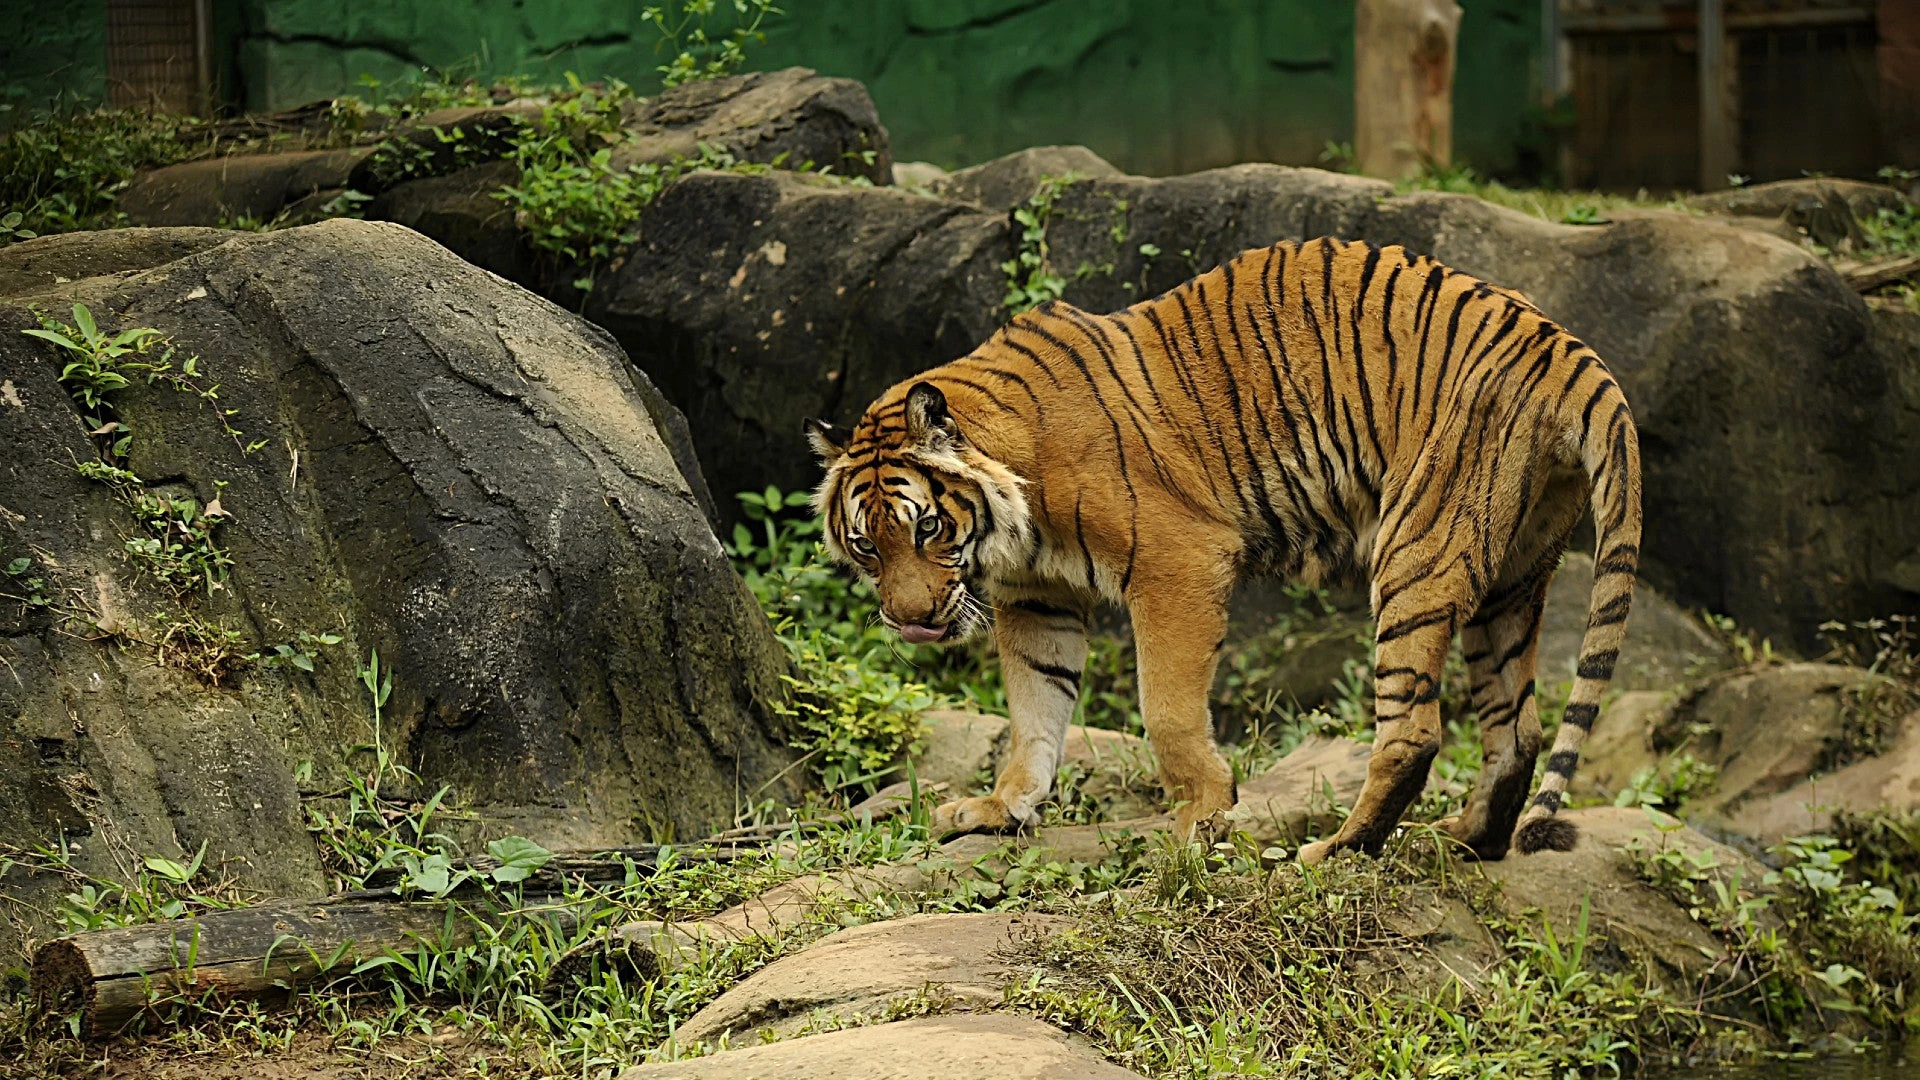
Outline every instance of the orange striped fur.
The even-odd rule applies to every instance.
[[[959,640],[991,624],[998,641],[1013,719],[1010,752],[992,795],[945,804],[934,819],[941,831],[1004,830],[1033,823],[1051,788],[1086,659],[1088,611],[1102,600],[1127,605],[1137,639],[1143,715],[1183,832],[1205,825],[1235,802],[1234,779],[1212,742],[1207,697],[1226,635],[1228,593],[1242,574],[1275,574],[1312,583],[1367,576],[1376,620],[1376,738],[1363,793],[1336,836],[1301,849],[1306,862],[1345,848],[1376,852],[1422,789],[1443,733],[1438,703],[1443,663],[1454,634],[1462,635],[1486,761],[1465,813],[1443,825],[1479,858],[1572,845],[1573,827],[1554,816],[1611,674],[1631,601],[1641,524],[1638,441],[1623,395],[1598,356],[1519,295],[1396,248],[1318,239],[1253,250],[1154,299],[1103,317],[1058,302],[1018,317],[969,355],[887,390],[846,434],[812,421],[808,431],[828,470],[816,497],[831,552],[877,582],[885,622],[913,640]],[[1547,582],[1576,524],[1590,510],[1597,527],[1596,577],[1573,691],[1538,794],[1527,801],[1542,736],[1534,700],[1535,650]]]

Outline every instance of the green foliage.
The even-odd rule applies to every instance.
[[[1805,1023],[1832,1024],[1836,1016],[1856,1016],[1877,1030],[1920,1028],[1920,1019],[1906,1002],[1911,991],[1920,988],[1920,950],[1914,939],[1916,916],[1908,911],[1915,899],[1868,880],[1850,879],[1845,868],[1855,855],[1831,837],[1799,837],[1771,849],[1783,868],[1765,873],[1759,891],[1736,870],[1722,866],[1711,847],[1689,853],[1676,846],[1636,844],[1631,848],[1643,879],[1669,894],[1728,947],[1733,961],[1715,976],[1723,987],[1740,987],[1775,1034],[1786,1036]],[[1678,821],[1649,812],[1657,830],[1668,834],[1683,827]]]
[[[136,520],[142,525],[147,535],[127,537],[125,548],[149,574],[178,593],[199,591],[210,594],[224,583],[232,560],[215,540],[214,533],[225,513],[218,506],[218,499],[206,505],[189,496],[168,496],[137,489],[127,492]]]
[[[0,135],[0,207],[8,208],[10,223],[0,218],[0,242],[29,238],[33,235],[113,226],[119,222],[114,200],[138,170],[172,163],[192,155],[192,134],[201,122],[191,118],[141,110],[88,109],[59,111]]]
[[[1657,766],[1639,769],[1616,797],[1614,805],[1661,808],[1676,814],[1692,796],[1709,791],[1718,780],[1719,770],[1717,766],[1699,759],[1689,752],[1682,751]]]
[[[1902,718],[1920,704],[1920,617],[1897,615],[1882,619],[1824,623],[1819,630],[1830,647],[1829,660],[1864,668],[1879,678],[1849,688],[1843,692],[1841,734],[1836,744],[1828,747],[1821,761],[1821,771],[1835,770],[1859,759],[1885,753],[1898,733]]]
[[[738,495],[751,524],[737,524],[728,549],[757,600],[775,621],[776,632],[795,664],[790,703],[785,707],[804,733],[797,743],[829,791],[858,786],[872,787],[923,734],[918,714],[942,700],[891,661],[891,642],[877,620],[877,600],[865,582],[851,583],[827,563],[818,539],[822,524],[810,513],[793,514],[809,505],[807,493],[766,490]]]
[[[1050,265],[1047,238],[1048,224],[1059,196],[1066,188],[1082,178],[1075,172],[1059,176],[1043,176],[1033,195],[1013,212],[1014,223],[1019,230],[1014,257],[1002,263],[1001,268],[1009,286],[1002,302],[1011,315],[1017,315],[1062,297],[1067,281]]]
[[[319,649],[338,644],[343,640],[340,635],[329,633],[314,634],[306,631],[299,631],[295,641],[275,644],[265,651],[252,653],[245,658],[267,669],[288,666],[310,673],[314,671],[314,663]]]
[[[768,17],[784,14],[773,0],[731,0],[734,25],[725,31],[710,30],[712,15],[722,6],[718,0],[671,0],[663,5],[642,8],[642,20],[654,25],[661,37],[656,48],[665,48],[673,54],[668,63],[658,68],[664,87],[673,87],[689,81],[727,76],[745,64],[745,45],[766,40],[762,26]]]
[[[47,592],[48,587],[44,577],[30,573],[35,561],[29,557],[17,557],[8,561],[3,569],[6,580],[3,587],[8,591],[0,592],[0,598],[7,599],[31,608],[46,608],[54,602]]]

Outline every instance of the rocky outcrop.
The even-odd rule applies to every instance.
[[[924,914],[838,931],[797,953],[769,964],[710,1003],[678,1029],[677,1037],[684,1045],[725,1039],[742,1046],[813,1029],[870,1021],[903,998],[918,995],[936,1002],[942,1008],[990,1009],[1002,1000],[1005,988],[1022,974],[1020,967],[1004,958],[1005,952],[1043,940],[1069,921],[1058,916],[994,913]]]
[[[572,273],[535,261],[510,212],[494,193],[519,181],[519,169],[507,160],[515,130],[542,123],[544,99],[521,99],[493,105],[436,109],[375,132],[383,141],[334,149],[224,155],[159,168],[136,177],[116,203],[131,224],[150,226],[221,226],[242,221],[293,224],[347,214],[403,223],[439,240],[464,258],[541,290],[564,288]],[[802,67],[686,83],[626,106],[620,120],[626,139],[613,148],[609,161],[615,169],[697,158],[705,145],[740,160],[889,184],[892,177],[891,146],[863,86],[850,80],[824,77]],[[348,191],[367,205],[336,201]]]
[[[1610,705],[1596,726],[1573,785],[1577,796],[1611,800],[1642,776],[1650,776],[1655,787],[1671,788],[1684,772],[1685,818],[1710,833],[1737,839],[1756,849],[1831,827],[1831,809],[1902,811],[1920,807],[1920,767],[1915,764],[1920,716],[1900,718],[1913,699],[1881,675],[1851,667],[1816,662],[1747,668],[1702,680],[1665,693],[1629,693]]]
[[[1838,276],[1800,247],[1689,214],[1649,214],[1595,227],[1553,225],[1461,195],[1396,196],[1378,182],[1307,169],[1247,164],[1179,178],[1095,177],[1067,186],[1057,197],[1046,231],[1052,268],[1067,280],[1066,299],[1091,310],[1110,310],[1158,292],[1251,246],[1326,234],[1404,245],[1527,294],[1606,357],[1625,387],[1641,431],[1645,468],[1645,574],[1678,601],[1731,615],[1760,632],[1808,645],[1821,620],[1911,604],[1916,598],[1901,570],[1920,555],[1920,393],[1898,327],[1882,326]],[[796,430],[807,414],[849,421],[882,387],[965,352],[1005,319],[1003,263],[1016,246],[1002,208],[875,189],[823,189],[794,176],[695,175],[676,185],[645,214],[640,248],[598,286],[587,313],[610,328],[692,419],[703,461],[718,490],[810,485],[817,473]],[[1025,174],[1013,163],[970,172]]]
[[[621,1080],[731,1080],[753,1076],[786,1080],[835,1080],[858,1077],[862,1080],[1140,1080],[1139,1074],[1104,1061],[1091,1047],[1038,1020],[1006,1015],[952,1015],[860,1027],[682,1061],[638,1066],[621,1074]]]
[[[302,802],[341,791],[354,746],[377,739],[420,780],[388,776],[389,794],[424,799],[446,784],[464,812],[439,824],[470,835],[520,832],[550,846],[599,847],[645,839],[643,820],[699,836],[732,818],[738,791],[759,789],[788,765],[776,704],[785,656],[713,535],[696,493],[697,466],[665,436],[678,419],[602,331],[394,225],[338,221],[265,235],[151,232],[102,234],[96,259],[82,234],[20,244],[0,254],[0,280],[32,285],[0,306],[0,566],[0,667],[0,840],[17,849],[74,838],[89,870],[111,877],[115,850],[188,859],[200,845],[245,887],[270,895],[318,895],[324,887]],[[201,388],[219,383],[217,402],[138,376],[109,400],[131,436],[122,465],[140,479],[124,489],[77,473],[97,449],[59,377],[69,358],[19,331],[83,301],[108,332],[152,326],[169,336],[175,372],[196,356]],[[133,495],[163,496],[220,515],[210,536],[231,567],[183,593],[159,580],[162,564],[128,549],[153,534],[129,505]],[[376,649],[394,687],[377,728],[355,668]],[[310,668],[245,660],[298,644]],[[70,282],[49,266],[118,271]],[[197,543],[189,529],[167,526],[161,542]]]
[[[1909,205],[1906,195],[1891,186],[1837,178],[1803,178],[1779,181],[1692,196],[1687,204],[1703,212],[1742,218],[1761,218],[1779,222],[1794,234],[1831,247],[1858,241],[1863,237],[1859,221],[1872,219],[1881,210],[1898,210]]]

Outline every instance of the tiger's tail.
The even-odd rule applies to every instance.
[[[1596,362],[1583,372],[1591,388],[1576,387],[1566,400],[1581,412],[1569,417],[1570,435],[1578,439],[1579,458],[1590,483],[1590,502],[1596,530],[1594,580],[1590,596],[1588,622],[1580,648],[1575,681],[1538,791],[1516,824],[1514,844],[1522,854],[1547,849],[1570,851],[1578,835],[1574,824],[1556,816],[1578,762],[1580,750],[1596,720],[1622,645],[1636,577],[1642,524],[1640,459],[1636,432],[1624,396],[1605,369]]]

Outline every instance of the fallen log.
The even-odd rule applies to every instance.
[[[1920,273],[1920,255],[1909,255],[1888,260],[1869,262],[1842,261],[1834,264],[1834,269],[1856,292],[1867,293],[1888,284],[1904,280]]]
[[[78,1016],[77,1031],[84,1037],[109,1037],[141,1017],[163,1019],[178,1006],[276,997],[302,986],[350,974],[358,964],[386,955],[410,953],[424,943],[443,950],[472,943],[480,926],[497,921],[491,905],[464,902],[481,894],[480,881],[471,878],[442,898],[424,901],[403,892],[397,869],[372,876],[368,888],[330,898],[273,901],[244,908],[207,912],[179,920],[77,934],[48,942],[34,951],[28,982],[34,1017],[45,1026]],[[523,909],[544,905],[568,881],[618,881],[629,865],[657,866],[661,844],[612,851],[556,853],[517,888]],[[729,861],[752,849],[746,841],[680,850],[678,857],[689,861]],[[488,855],[456,861],[454,869],[484,876],[500,864]],[[555,918],[569,919],[573,911],[562,903],[549,907]]]
[[[472,942],[475,922],[450,903],[419,904],[378,900],[338,902],[305,900],[274,902],[167,922],[78,934],[46,943],[34,952],[29,987],[35,1016],[54,1024],[78,1014],[78,1033],[86,1037],[112,1036],[142,1016],[162,1016],[174,1005],[268,997],[327,978],[343,976],[361,962],[384,954],[410,951],[423,942],[452,946]]]

